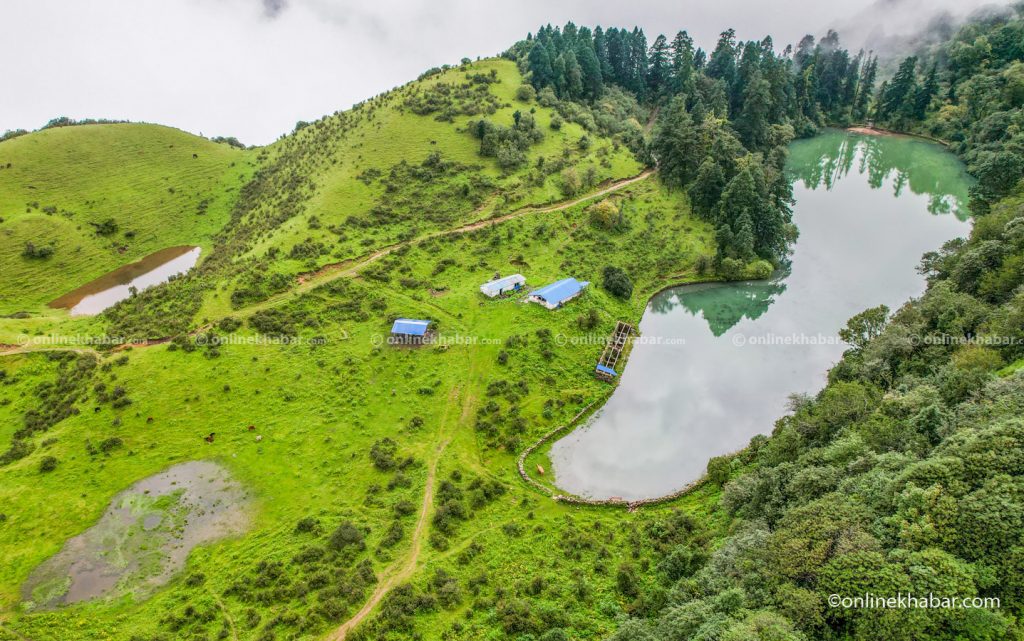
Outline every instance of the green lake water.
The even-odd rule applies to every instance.
[[[970,179],[959,160],[938,145],[907,137],[863,135],[832,131],[791,144],[788,168],[795,196],[794,219],[800,232],[785,269],[770,281],[682,286],[655,295],[640,322],[641,341],[635,344],[618,386],[606,405],[583,426],[554,444],[550,454],[558,487],[587,497],[636,499],[664,495],[702,476],[709,458],[742,449],[754,435],[770,433],[792,393],[815,393],[823,387],[827,371],[847,348],[836,337],[848,318],[869,307],[885,304],[894,309],[923,291],[926,283],[916,270],[922,254],[969,232],[966,207]]]

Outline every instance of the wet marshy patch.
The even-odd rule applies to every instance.
[[[165,282],[170,278],[187,272],[195,265],[199,258],[201,248],[193,246],[176,246],[163,249],[147,256],[136,262],[125,265],[98,278],[50,302],[49,307],[69,309],[71,316],[90,315],[97,314],[118,302],[130,296],[133,289],[139,291]]]
[[[248,525],[247,496],[241,485],[232,479],[226,469],[211,461],[190,461],[141,480],[115,496],[99,521],[83,533],[68,540],[62,549],[35,569],[23,587],[23,598],[27,609],[48,609],[98,598],[110,598],[130,595],[140,599],[166,583],[182,569],[191,550],[197,546],[243,532]]]

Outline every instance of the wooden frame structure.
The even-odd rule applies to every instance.
[[[603,380],[612,381],[618,374],[614,369],[625,347],[629,337],[634,331],[633,325],[618,320],[616,326],[610,339],[606,345],[595,367],[595,376]]]

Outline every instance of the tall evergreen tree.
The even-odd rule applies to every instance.
[[[736,120],[736,128],[744,144],[748,149],[755,150],[763,148],[767,140],[769,125],[768,117],[771,104],[770,85],[756,69],[748,81],[744,91],[741,111]]]
[[[678,95],[666,106],[659,119],[651,145],[652,152],[657,160],[663,180],[669,185],[680,188],[684,187],[695,177],[698,163],[700,159],[700,147],[697,133],[690,115],[687,111],[684,97]]]
[[[709,77],[723,80],[727,86],[731,86],[734,80],[736,71],[735,30],[729,29],[721,33],[715,49],[711,55],[706,68],[706,73]]]
[[[689,189],[690,200],[695,211],[704,218],[711,218],[720,199],[726,183],[725,176],[721,168],[711,156],[706,156],[700,166],[695,179]]]
[[[925,79],[917,90],[914,99],[914,112],[913,114],[916,119],[923,119],[926,114],[927,108],[938,91],[937,65],[933,63]]]
[[[565,71],[564,90],[565,95],[572,99],[579,99],[584,97],[583,73],[573,49],[569,49],[563,55]]]
[[[809,65],[813,64],[817,49],[815,43],[815,38],[810,35],[805,35],[799,42],[793,56],[795,67],[797,72],[803,72]]]
[[[857,119],[861,119],[867,116],[869,104],[874,91],[874,85],[877,73],[877,57],[870,57],[864,65],[863,65],[854,102],[853,111],[853,117]]]
[[[594,31],[594,51],[600,65],[603,83],[609,83],[614,81],[614,72],[609,61],[608,47],[605,33],[599,25]]]
[[[531,76],[531,82],[536,89],[540,89],[553,84],[554,78],[550,55],[543,41],[536,40],[528,56],[528,66]]]
[[[877,114],[880,119],[900,122],[914,115],[916,93],[916,69],[917,59],[914,55],[903,60],[891,81],[885,85],[879,96]]]
[[[647,84],[650,96],[655,97],[669,90],[672,73],[672,64],[668,42],[664,35],[658,35],[650,49],[648,59]]]
[[[635,27],[633,31],[629,36],[630,47],[630,74],[627,86],[642,100],[647,94],[647,74],[648,68],[647,47],[647,40],[643,31]]]
[[[692,79],[694,72],[694,52],[692,38],[684,31],[679,31],[674,38],[672,45],[672,61],[673,91],[679,93],[692,94],[694,89]]]
[[[576,47],[576,57],[582,74],[583,96],[594,101],[602,96],[604,88],[601,67],[592,42],[581,34],[581,38]]]

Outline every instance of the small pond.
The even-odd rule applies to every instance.
[[[61,550],[38,566],[23,585],[23,598],[27,609],[48,609],[93,599],[131,595],[139,599],[168,581],[184,568],[187,557],[194,547],[245,531],[248,524],[247,494],[222,466],[210,461],[188,461],[141,480],[115,496],[99,521],[84,532],[68,540]]]
[[[166,282],[170,278],[188,271],[197,263],[202,248],[193,246],[175,246],[155,252],[136,262],[125,265],[94,280],[50,302],[49,307],[69,309],[71,316],[95,315],[131,295],[132,288],[138,291]]]

